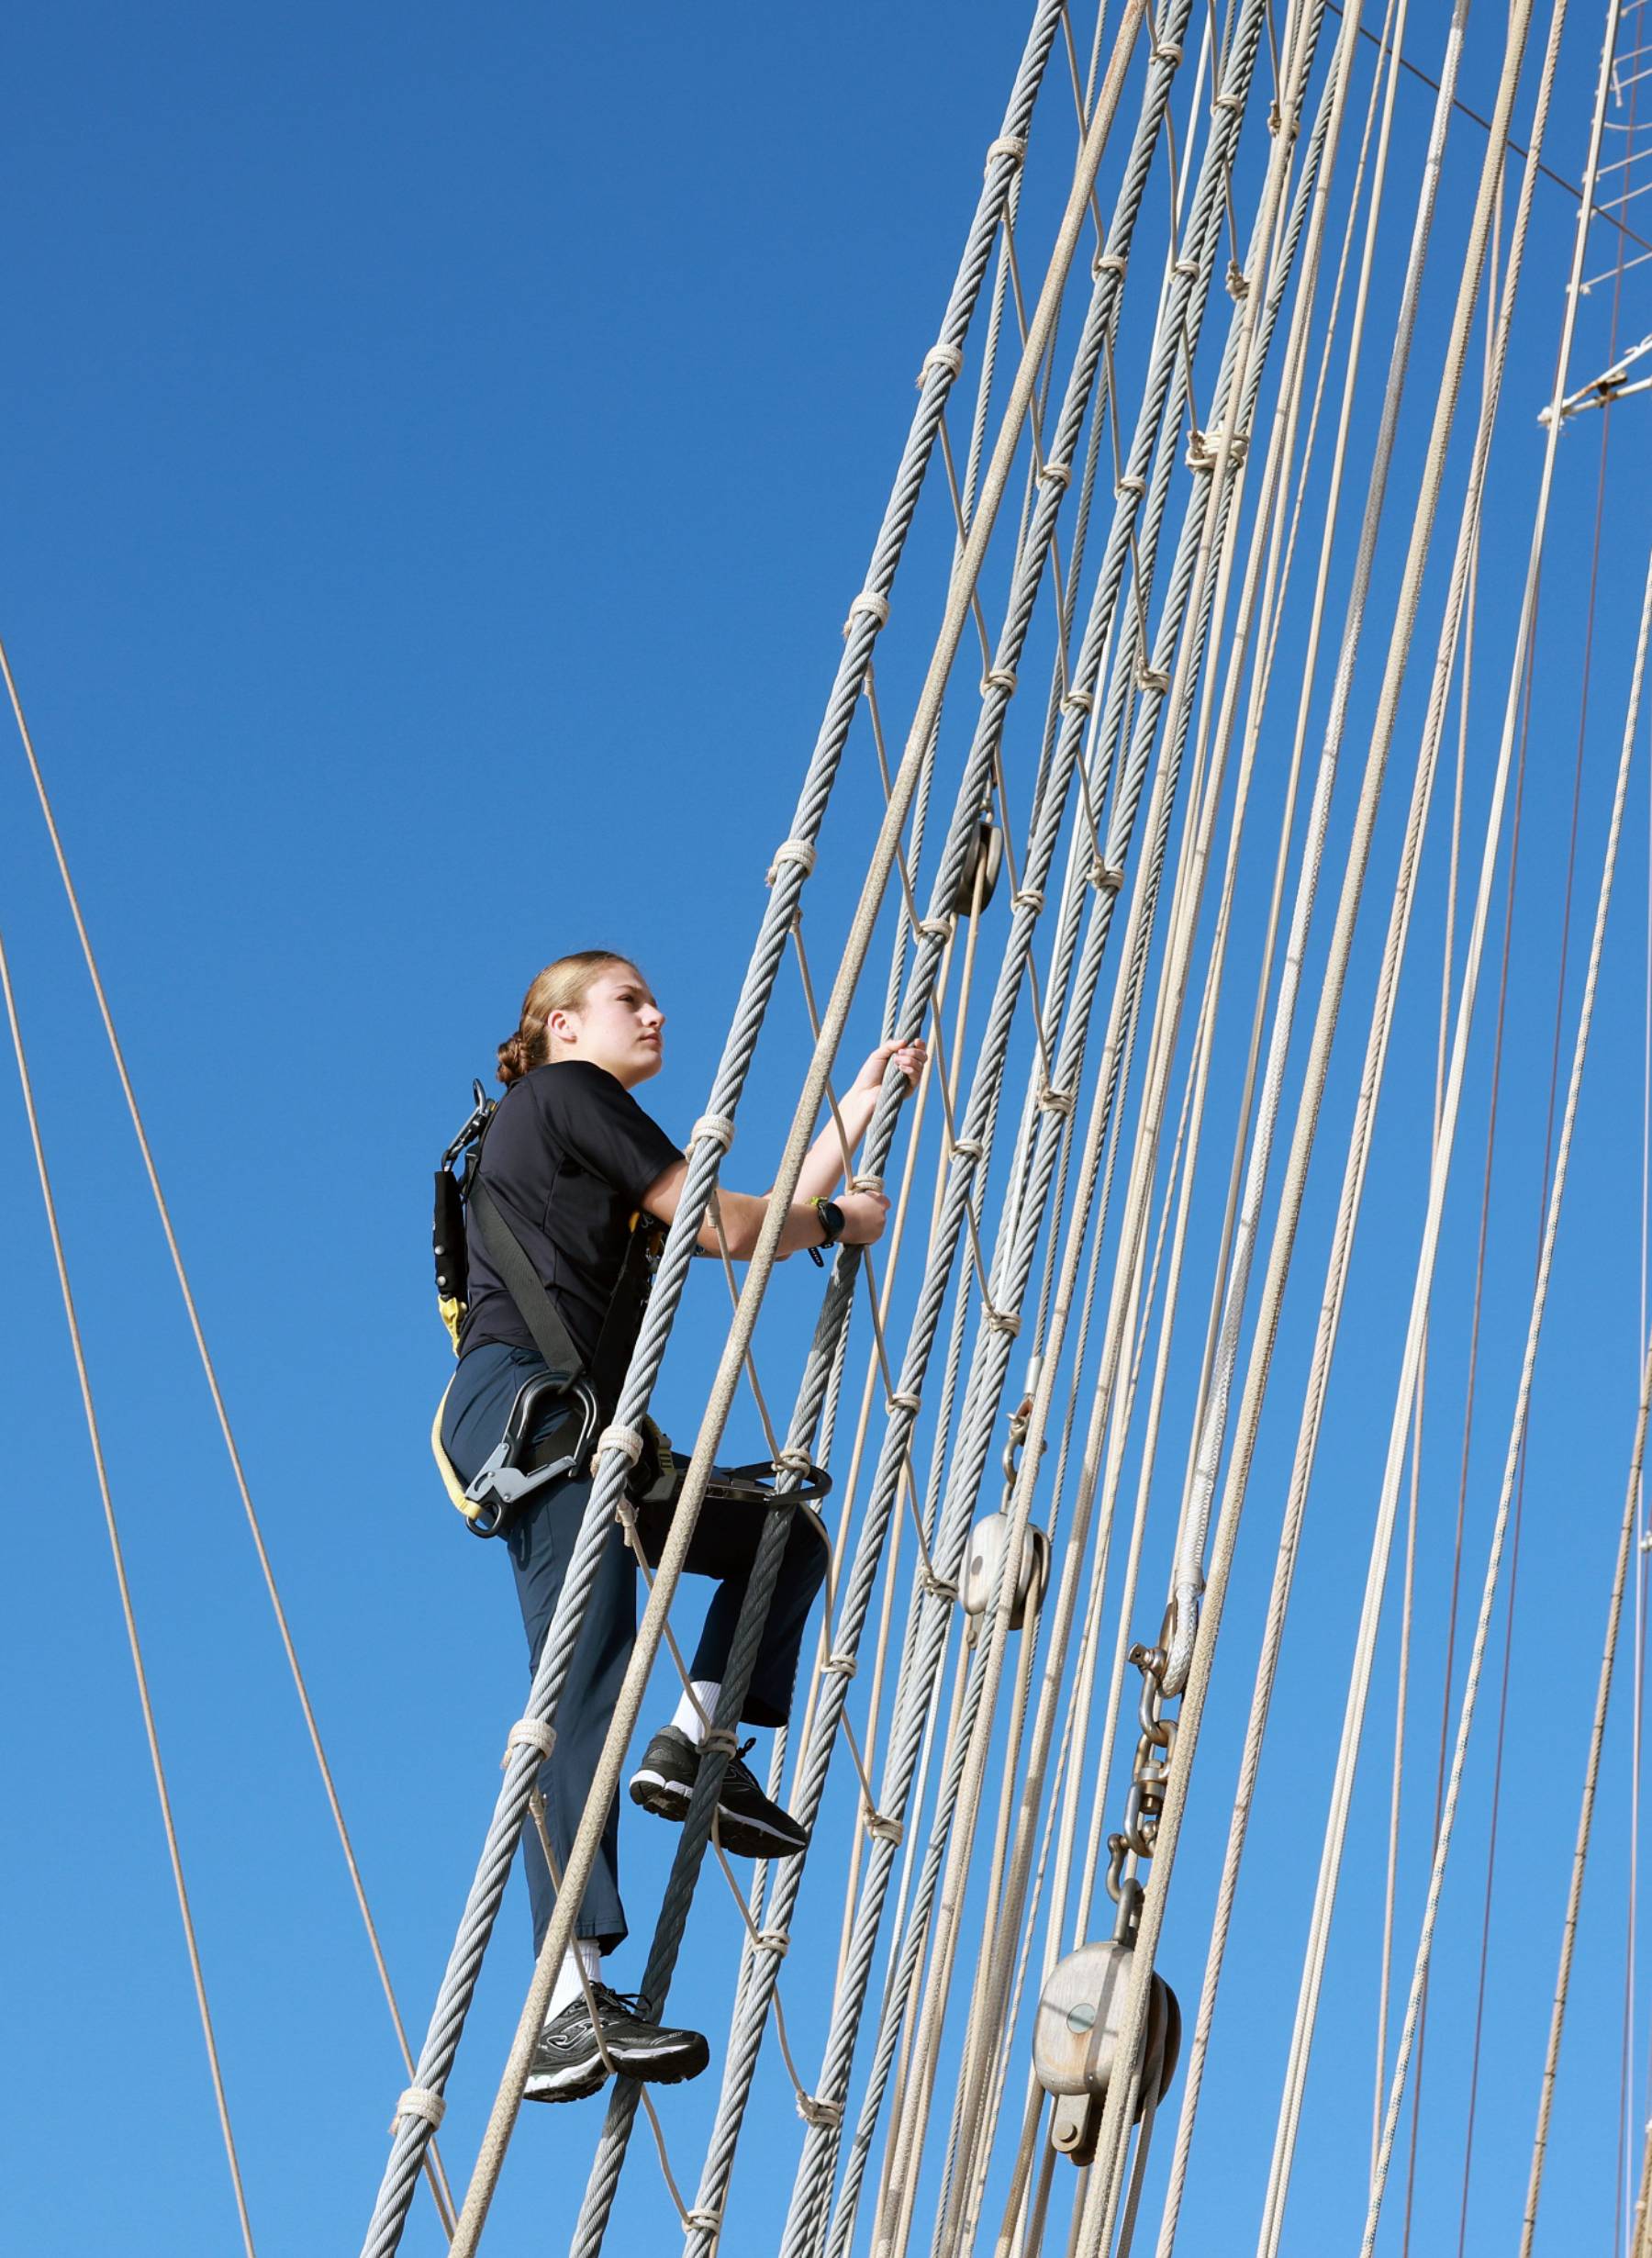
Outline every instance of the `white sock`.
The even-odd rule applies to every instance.
[[[597,1939],[580,1938],[574,1940],[572,1948],[565,1955],[553,1985],[544,2019],[547,2024],[575,2000],[583,1997],[580,1971],[594,1984],[598,1978],[601,1956]]]
[[[720,1682],[692,1681],[692,1694],[685,1690],[671,1723],[685,1733],[697,1748],[703,1741],[705,1731],[715,1713],[716,1705],[721,1690]]]

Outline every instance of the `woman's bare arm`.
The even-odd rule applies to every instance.
[[[797,1189],[781,1230],[776,1258],[783,1259],[798,1249],[820,1246],[823,1235],[815,1202],[831,1197],[842,1178],[845,1138],[852,1156],[871,1120],[888,1065],[893,1061],[914,1088],[926,1062],[926,1047],[921,1040],[906,1044],[886,1043],[872,1053],[838,1104],[839,1121],[830,1121],[805,1157]],[[753,1253],[767,1211],[769,1195],[751,1195],[719,1187],[718,1204],[729,1254],[742,1260]],[[880,1193],[848,1192],[836,1200],[845,1221],[842,1239],[850,1245],[871,1245],[881,1235],[889,1203]],[[647,1213],[666,1223],[674,1220],[688,1170],[686,1160],[668,1168],[644,1192],[642,1204]],[[709,1214],[700,1226],[699,1244],[708,1252],[719,1252],[718,1233]]]
[[[729,1254],[736,1259],[746,1259],[753,1253],[768,1208],[768,1195],[751,1195],[720,1186],[717,1199]],[[888,1202],[878,1194],[849,1194],[838,1202],[844,1215],[843,1240],[850,1244],[872,1244],[881,1233]],[[781,1231],[776,1258],[784,1259],[798,1249],[821,1246],[823,1235],[820,1216],[810,1196],[791,1202]],[[675,1163],[650,1185],[640,1202],[646,1213],[667,1224],[675,1219],[687,1174],[686,1160]],[[700,1225],[698,1243],[709,1253],[720,1251],[717,1230],[709,1213]]]
[[[798,1179],[798,1199],[805,1202],[832,1196],[843,1173],[843,1146],[846,1139],[851,1157],[857,1148],[874,1114],[887,1069],[892,1061],[899,1066],[910,1088],[915,1088],[926,1059],[926,1046],[921,1039],[908,1044],[885,1043],[871,1054],[838,1103],[839,1120],[829,1120],[805,1158]]]

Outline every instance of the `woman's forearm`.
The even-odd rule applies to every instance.
[[[852,1088],[839,1102],[837,1117],[829,1120],[806,1157],[798,1178],[797,1198],[804,1202],[832,1196],[843,1178],[845,1140],[852,1158],[865,1132],[876,1105],[877,1091]]]
[[[731,1258],[746,1260],[754,1250],[768,1211],[771,1195],[751,1195],[720,1189],[718,1197],[723,1236]],[[789,1204],[781,1230],[776,1258],[781,1260],[801,1248],[820,1246],[825,1236],[810,1194],[802,1194]],[[709,1214],[699,1233],[701,1244],[709,1251],[720,1251],[715,1225]]]
[[[824,1235],[815,1204],[836,1194],[844,1171],[845,1153],[851,1161],[876,1110],[888,1065],[893,1061],[914,1087],[927,1059],[924,1045],[916,1039],[907,1043],[889,1042],[874,1053],[839,1101],[836,1111],[805,1157],[789,1209],[782,1226],[777,1251],[782,1258],[798,1249],[820,1246]],[[755,1249],[772,1195],[751,1195],[720,1188],[723,1241],[731,1256],[744,1260]],[[647,1213],[667,1223],[674,1217],[686,1180],[686,1162],[677,1162],[647,1189],[641,1201]],[[875,1198],[876,1214],[860,1213],[851,1233],[851,1244],[870,1244],[877,1235],[888,1203],[878,1195],[846,1194],[851,1211],[864,1208],[867,1195]],[[699,1244],[709,1252],[719,1251],[719,1236],[709,1215],[700,1224]]]

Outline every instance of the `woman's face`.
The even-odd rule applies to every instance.
[[[578,1057],[603,1068],[629,1090],[657,1073],[663,1062],[664,1015],[645,980],[633,966],[612,966],[595,977],[577,1010],[553,1012],[546,1022],[555,1057]]]

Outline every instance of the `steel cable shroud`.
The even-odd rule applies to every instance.
[[[529,1751],[512,1757],[419,2062],[415,2084],[438,2094],[444,2089],[525,1814],[536,1766]],[[709,1141],[697,1146],[622,1396],[620,1417],[629,1425],[643,1414],[717,1175],[719,1148]],[[712,1093],[710,1112],[732,1120],[807,875],[801,862],[788,858],[779,864]],[[843,652],[788,835],[810,843],[818,835],[883,615],[871,604],[852,608]],[[865,582],[866,592],[887,607],[953,379],[949,359],[932,353]],[[611,1461],[596,1483],[585,1527],[530,1697],[527,1714],[549,1721],[578,1627],[624,1474]],[[961,356],[1017,162],[1008,150],[990,162],[940,331],[940,343]],[[386,2258],[397,2246],[430,2129],[422,2117],[399,2119],[363,2247],[364,2258]],[[1039,0],[999,136],[1010,141],[1026,130],[1062,13],[1061,0]]]

